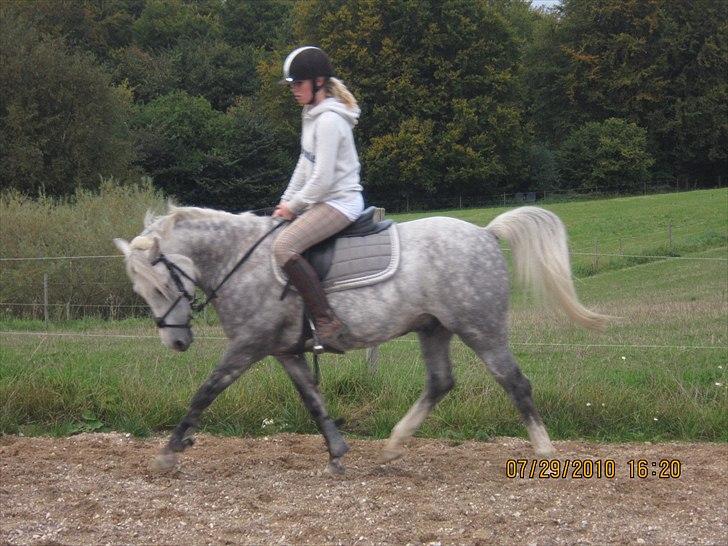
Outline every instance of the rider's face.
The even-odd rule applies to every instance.
[[[290,87],[293,95],[298,104],[302,106],[310,103],[313,97],[313,91],[312,80],[297,80],[290,83]]]

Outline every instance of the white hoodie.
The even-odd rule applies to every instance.
[[[350,220],[355,220],[363,208],[362,189],[360,182],[360,165],[353,137],[353,128],[357,123],[360,111],[357,107],[351,109],[336,99],[330,97],[314,106],[304,106],[302,114],[301,154],[288,186],[282,197],[294,213],[299,214],[315,203],[328,203],[347,215]]]

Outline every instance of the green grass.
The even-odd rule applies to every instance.
[[[679,252],[688,259],[662,259],[640,264],[600,269],[580,278],[576,287],[585,305],[618,317],[603,335],[578,329],[517,293],[512,308],[512,348],[522,368],[532,381],[536,402],[553,437],[617,441],[699,440],[728,441],[728,278],[726,239],[708,239],[713,248]],[[198,339],[187,353],[175,354],[162,347],[149,318],[112,322],[92,320],[50,323],[48,333],[72,333],[64,337],[25,335],[20,333],[44,330],[43,322],[0,319],[0,331],[17,333],[0,335],[0,432],[63,435],[81,431],[113,429],[143,435],[173,427],[185,412],[188,401],[219,358],[225,344],[213,318],[195,328]],[[362,351],[322,359],[322,389],[332,415],[346,418],[345,431],[353,435],[384,438],[420,393],[425,375],[414,335],[382,345],[379,372],[370,374]],[[262,435],[280,431],[312,432],[316,430],[287,377],[270,358],[259,364],[222,395],[205,414],[202,429],[217,434]],[[483,439],[500,435],[525,435],[514,408],[474,354],[457,340],[452,349],[457,385],[420,429],[420,436]],[[605,214],[632,208],[631,198],[601,202],[569,203],[552,208],[570,224],[573,244],[590,237],[576,225],[589,217],[592,226],[606,226]],[[724,192],[679,194],[690,202],[685,208],[719,217],[703,217],[706,230],[725,231],[726,212],[712,208]],[[452,215],[480,215],[469,219],[484,225],[498,210],[456,211]],[[649,217],[642,223],[633,218],[633,227],[649,236]],[[651,196],[643,202],[654,220],[658,207]],[[135,336],[131,337],[82,337],[92,335]],[[614,229],[618,232],[627,220],[620,221]]]
[[[653,261],[653,258],[635,258],[629,256],[677,256],[728,244],[728,189],[714,189],[688,192],[579,202],[558,203],[539,205],[557,214],[565,224],[569,235],[574,274],[578,277]],[[454,217],[484,226],[499,214],[514,207],[452,210],[426,214]],[[427,215],[420,213],[391,215],[397,221],[413,220]]]

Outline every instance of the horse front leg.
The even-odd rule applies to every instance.
[[[330,458],[327,468],[328,473],[339,475],[343,474],[345,470],[339,459],[350,449],[338,430],[337,426],[328,414],[322,397],[308,366],[305,356],[301,355],[276,355],[298,391],[304,404],[317,424],[325,440]]]
[[[187,413],[180,423],[175,427],[167,444],[156,458],[154,464],[155,469],[163,472],[171,469],[177,464],[177,454],[194,444],[193,438],[186,436],[189,430],[198,427],[201,414],[215,399],[223,390],[233,383],[256,362],[263,356],[253,355],[242,347],[232,344],[227,350],[220,362],[197,391],[192,399]]]

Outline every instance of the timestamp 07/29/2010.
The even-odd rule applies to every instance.
[[[656,460],[640,459],[631,459],[622,464],[612,459],[524,459],[507,459],[505,466],[505,477],[511,479],[600,479],[604,478],[608,479],[617,478],[618,467],[626,471],[624,476],[633,479],[644,479],[652,477],[662,479],[677,479],[681,477],[683,469],[683,463],[678,459],[661,458]]]

